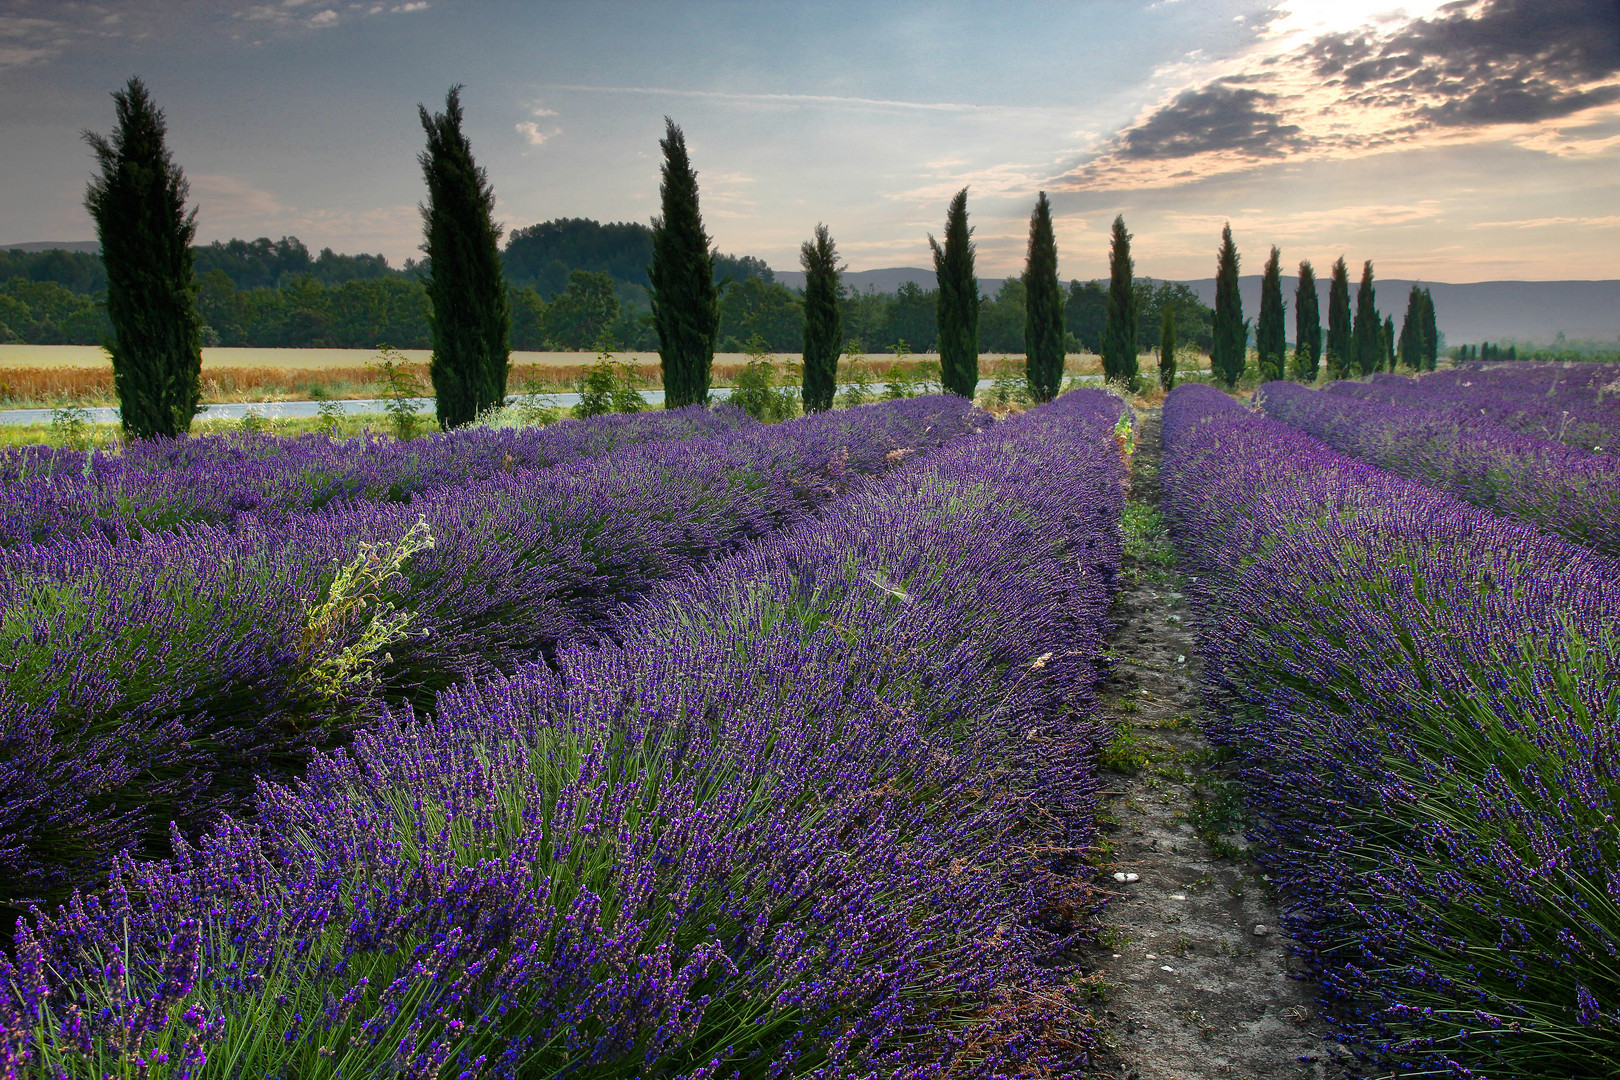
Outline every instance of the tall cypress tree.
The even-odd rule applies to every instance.
[[[1341,379],[1350,377],[1353,360],[1352,343],[1352,317],[1349,297],[1348,268],[1342,256],[1333,265],[1330,287],[1326,358],[1330,378]]]
[[[472,421],[481,412],[504,403],[509,360],[510,311],[498,247],[501,231],[493,220],[494,196],[485,171],[476,165],[462,127],[461,85],[450,87],[444,113],[432,114],[419,104],[419,117],[427,137],[427,147],[419,157],[428,189],[428,203],[421,208],[426,236],[422,246],[431,270],[425,285],[431,304],[432,353],[430,367],[439,426],[446,430]]]
[[[943,386],[946,391],[973,398],[978,383],[978,335],[979,299],[974,268],[974,246],[971,241],[972,230],[967,223],[966,200],[968,189],[964,187],[951,201],[947,214],[944,248],[930,234],[929,241],[934,257],[938,286],[937,311],[938,337]]]
[[[1121,214],[1113,222],[1110,249],[1110,284],[1106,301],[1106,319],[1101,356],[1105,379],[1110,381],[1121,380],[1134,391],[1138,378],[1137,332],[1138,318],[1134,285],[1134,266],[1130,251],[1131,234],[1127,230]]]
[[[802,243],[800,257],[805,279],[803,354],[803,401],[805,413],[827,411],[832,407],[836,383],[837,362],[843,346],[842,314],[839,305],[839,272],[836,249],[827,226],[818,223],[813,239]]]
[[[1422,342],[1423,329],[1422,324],[1423,292],[1415,283],[1410,291],[1398,342],[1397,356],[1401,365],[1414,370],[1422,370],[1424,362]]]
[[[1296,292],[1296,345],[1294,355],[1294,376],[1297,380],[1308,383],[1314,382],[1318,376],[1322,347],[1322,332],[1316,281],[1312,264],[1307,260],[1300,263],[1298,284]]]
[[[1221,247],[1219,251],[1216,280],[1216,301],[1213,319],[1213,346],[1211,352],[1211,365],[1214,375],[1229,387],[1236,385],[1246,366],[1248,324],[1243,317],[1239,283],[1239,257],[1228,223],[1223,230]]]
[[[1429,288],[1424,288],[1423,293],[1422,327],[1423,331],[1423,370],[1434,371],[1437,365],[1439,346],[1439,336],[1433,300]]]
[[[659,142],[665,157],[660,191],[662,214],[653,221],[653,254],[649,271],[652,311],[658,338],[667,409],[707,402],[713,358],[719,330],[719,291],[714,281],[713,254],[699,211],[697,176],[690,163],[682,130],[666,115],[666,137]]]
[[[1381,329],[1382,362],[1384,370],[1392,372],[1395,370],[1395,333],[1392,315],[1386,314]]]
[[[1175,388],[1176,374],[1176,352],[1177,348],[1174,305],[1166,304],[1164,308],[1161,323],[1159,361],[1159,382],[1161,387],[1167,392]]]
[[[1042,190],[1031,217],[1028,249],[1024,281],[1026,293],[1024,338],[1026,354],[1026,375],[1032,396],[1038,401],[1048,401],[1056,396],[1062,379],[1065,359],[1064,293],[1058,277],[1058,258],[1048,199]]]
[[[1261,301],[1256,336],[1258,360],[1262,382],[1283,379],[1286,359],[1285,310],[1281,287],[1280,268],[1280,251],[1276,246],[1272,246],[1262,280]]]
[[[1368,260],[1364,262],[1363,272],[1357,291],[1355,315],[1352,332],[1352,351],[1356,373],[1366,376],[1380,369],[1383,351],[1380,340],[1381,321],[1376,306],[1372,261]]]
[[[113,93],[118,127],[110,137],[84,132],[101,172],[87,187],[85,205],[97,228],[107,280],[106,308],[114,333],[104,344],[111,356],[122,429],[132,439],[186,434],[200,401],[201,318],[197,311],[191,244],[196,228],[195,211],[185,211],[188,184],[166,147],[166,122],[140,78],[131,78],[124,88]]]

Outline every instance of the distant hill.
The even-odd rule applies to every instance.
[[[7,244],[0,244],[0,251],[17,250],[30,253],[57,250],[94,254],[99,254],[100,244],[98,240],[83,240],[79,241],[50,241]]]
[[[1620,280],[1585,281],[1499,281],[1468,283],[1416,282],[1432,291],[1438,326],[1452,344],[1510,339],[1543,343],[1552,341],[1561,330],[1569,340],[1620,340]],[[908,280],[933,289],[936,277],[931,269],[901,267],[844,273],[844,285],[854,290],[892,293]],[[1374,281],[1379,310],[1394,316],[1398,328],[1404,313],[1412,279],[1388,279]],[[1252,275],[1239,278],[1245,316],[1252,319],[1258,312],[1261,276]],[[1214,278],[1185,282],[1205,303],[1213,306],[1215,291]],[[1293,331],[1292,310],[1297,277],[1284,277],[1282,286],[1289,311],[1286,325],[1291,339]],[[799,271],[776,271],[776,280],[793,288],[802,288],[804,275]],[[980,278],[980,294],[994,296],[1004,278]],[[1318,280],[1319,304],[1325,325],[1329,280]],[[1351,282],[1351,298],[1354,305],[1356,281]]]

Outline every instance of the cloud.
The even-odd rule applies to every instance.
[[[67,26],[52,19],[0,15],[0,71],[49,61],[60,56],[67,46],[71,33]]]
[[[1298,124],[1287,123],[1283,113],[1274,110],[1279,96],[1250,88],[1231,85],[1235,80],[1227,79],[1201,89],[1183,91],[1172,102],[1121,136],[1116,153],[1123,159],[1185,158],[1208,152],[1231,151],[1248,157],[1271,158],[1309,147],[1313,141]]]
[[[338,15],[333,9],[325,9],[309,17],[308,23],[312,26],[321,27],[335,25],[338,20]]]
[[[550,138],[560,133],[561,128],[554,128],[542,130],[538,123],[530,121],[516,123],[515,128],[531,146],[539,146],[543,144]]]
[[[1613,0],[1454,0],[1423,17],[1394,19],[1384,16],[1354,29],[1275,37],[1217,71],[1205,70],[1202,82],[1152,106],[1066,175],[1071,187],[1113,189],[1140,185],[1171,186],[1272,161],[1311,158],[1340,159],[1416,143],[1503,140],[1551,154],[1600,153],[1612,148],[1612,139],[1571,139],[1551,130],[1554,123],[1620,104],[1620,5]]]

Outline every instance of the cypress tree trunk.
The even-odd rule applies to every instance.
[[[1261,381],[1272,381],[1283,379],[1286,354],[1285,325],[1285,310],[1281,289],[1279,249],[1273,245],[1264,272],[1256,338]]]
[[[1436,369],[1439,349],[1439,337],[1433,300],[1429,288],[1424,288],[1423,293],[1422,326],[1423,334],[1422,344],[1423,366],[1424,370],[1432,371]]]
[[[1024,339],[1026,352],[1026,375],[1032,396],[1038,402],[1049,401],[1056,396],[1062,379],[1065,357],[1064,294],[1059,281],[1057,252],[1048,199],[1042,190],[1031,217],[1029,242],[1024,281],[1026,291]]]
[[[1161,324],[1159,362],[1159,385],[1167,392],[1175,388],[1176,376],[1176,351],[1177,347],[1174,306],[1167,304],[1164,309]]]
[[[1380,340],[1381,322],[1376,307],[1372,262],[1367,259],[1357,291],[1355,316],[1352,333],[1353,339],[1352,347],[1355,367],[1358,374],[1365,376],[1379,370],[1384,355]]]
[[[1294,356],[1294,376],[1298,381],[1314,383],[1318,375],[1322,346],[1322,332],[1316,281],[1310,261],[1302,261],[1299,267],[1299,279],[1296,295],[1296,344]]]
[[[1386,315],[1381,330],[1381,343],[1383,350],[1382,358],[1384,370],[1391,372],[1395,371],[1395,333],[1392,315]]]
[[[113,92],[118,126],[110,138],[85,132],[101,172],[87,187],[85,205],[97,228],[107,280],[106,307],[114,335],[104,344],[111,356],[123,432],[132,439],[186,434],[200,401],[201,319],[197,311],[191,242],[195,233],[195,211],[185,211],[188,184],[166,147],[166,122],[141,80],[132,77],[123,90]]]
[[[1211,352],[1211,365],[1215,376],[1229,388],[1236,385],[1245,368],[1248,324],[1243,318],[1241,297],[1239,291],[1239,259],[1228,223],[1224,228],[1218,258],[1216,285],[1216,301],[1213,319],[1213,346]]]
[[[682,130],[666,116],[666,137],[659,142],[665,156],[661,186],[662,214],[653,223],[653,256],[649,271],[651,299],[666,395],[665,406],[670,409],[707,402],[713,358],[719,329],[719,292],[713,277],[713,254],[699,212],[697,177],[690,164]]]
[[[1353,360],[1352,345],[1352,321],[1350,304],[1347,266],[1342,256],[1333,265],[1330,288],[1328,329],[1326,347],[1326,356],[1330,378],[1341,379],[1350,377]]]
[[[428,202],[422,209],[426,235],[423,247],[431,273],[424,283],[431,303],[432,356],[430,363],[438,423],[445,431],[473,420],[483,411],[504,403],[509,360],[510,310],[498,247],[500,230],[493,220],[494,196],[485,171],[476,165],[462,127],[461,85],[449,89],[444,113],[432,114],[419,104],[419,117],[427,137],[427,147],[419,157],[428,189]]]
[[[803,405],[805,413],[827,411],[832,407],[836,384],[836,367],[843,345],[842,315],[839,306],[839,272],[836,249],[827,226],[818,223],[813,239],[801,245],[801,265],[806,274],[804,307],[805,325],[803,340]]]
[[[933,253],[938,284],[937,315],[942,381],[945,390],[971,399],[976,391],[978,376],[978,336],[979,299],[974,268],[974,251],[966,211],[967,188],[962,188],[949,204],[943,249],[931,234],[929,241]]]
[[[1105,379],[1122,381],[1133,390],[1137,388],[1138,374],[1137,335],[1138,317],[1134,287],[1134,267],[1130,252],[1130,235],[1120,214],[1113,223],[1110,252],[1110,284],[1106,302],[1106,320],[1101,356]]]

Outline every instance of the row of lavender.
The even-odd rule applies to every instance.
[[[1307,433],[1342,452],[1419,481],[1486,509],[1526,520],[1560,536],[1609,555],[1620,556],[1620,455],[1595,453],[1513,431],[1454,412],[1441,412],[1332,395],[1285,382],[1270,382],[1258,389],[1255,401],[1266,415]]]
[[[1390,374],[1375,374],[1369,381],[1331,383],[1328,392],[1360,399],[1448,412],[1495,424],[1525,435],[1562,442],[1582,450],[1620,454],[1620,367],[1602,363],[1521,363],[1490,364],[1470,363],[1453,370],[1424,373],[1414,378]]]
[[[1318,970],[1337,1035],[1374,1075],[1518,1076],[1611,1075],[1620,1064],[1620,685],[1620,563],[1347,457],[1300,432],[1250,412],[1210,388],[1190,386],[1172,393],[1165,407],[1164,507],[1179,549],[1195,571],[1213,687],[1225,706],[1212,735],[1238,751],[1265,863],[1286,897],[1286,924]]]
[[[1047,959],[1062,940],[1032,927],[1082,900],[1050,873],[1051,852],[1080,849],[1091,835],[1094,782],[1088,764],[1104,731],[1089,709],[1119,546],[1123,467],[1112,438],[1121,405],[1098,391],[1081,391],[938,452],[834,504],[822,518],[665,586],[614,622],[615,645],[561,649],[554,662],[444,692],[430,718],[391,712],[344,751],[321,756],[295,786],[262,785],[255,825],[229,821],[164,864],[120,862],[113,887],[20,930],[13,964],[0,961],[0,1062],[16,1076],[329,1076],[996,1077],[1042,1066],[1041,1026],[1058,991]],[[1068,1075],[1074,1060],[1043,1062]]]
[[[520,469],[440,487],[405,504],[348,502],[315,512],[107,539],[88,535],[0,551],[0,745],[0,903],[52,896],[102,875],[117,850],[167,851],[169,820],[191,830],[248,793],[255,775],[280,775],[375,715],[381,701],[430,702],[435,692],[465,679],[510,671],[569,642],[596,640],[615,610],[644,596],[655,583],[807,519],[836,495],[920,452],[982,428],[988,418],[960,398],[934,397],[821,415],[772,427],[753,425],[705,438],[627,447],[597,460],[538,470]]]
[[[272,521],[345,501],[402,502],[440,487],[595,458],[627,446],[722,434],[753,425],[746,413],[727,404],[563,422],[546,428],[462,429],[403,442],[377,435],[341,440],[323,436],[222,435],[135,441],[118,453],[62,450],[41,445],[0,451],[0,548],[83,535],[100,535],[110,540],[190,523],[225,525]]]

